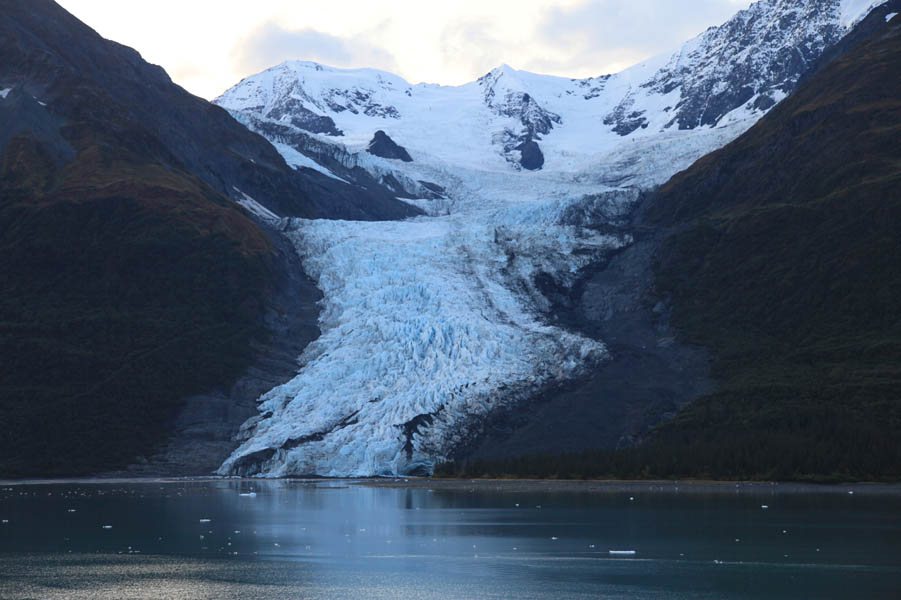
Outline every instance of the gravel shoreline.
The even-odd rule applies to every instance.
[[[233,483],[287,483],[326,487],[354,486],[395,489],[418,489],[467,492],[503,492],[520,493],[543,492],[588,493],[605,494],[631,492],[673,494],[677,493],[730,494],[742,493],[761,494],[849,494],[901,496],[901,483],[875,483],[869,482],[829,484],[762,482],[706,481],[645,481],[577,480],[402,478],[394,479],[330,479],[326,478],[292,479],[228,478],[214,477],[85,477],[81,478],[0,480],[0,488],[33,485],[99,485]]]

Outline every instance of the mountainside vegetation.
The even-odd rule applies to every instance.
[[[901,77],[901,22],[897,16],[884,26],[886,7],[869,17],[872,35],[817,69],[798,90],[735,142],[703,158],[651,195],[643,205],[643,223],[665,233],[655,261],[656,288],[672,304],[672,321],[683,340],[709,348],[717,390],[683,408],[674,419],[657,426],[639,447],[614,451],[452,463],[439,467],[439,474],[471,476],[499,475],[536,476],[835,480],[858,479],[880,480],[901,478],[901,264]]]
[[[135,50],[107,40],[51,0],[0,0],[0,291],[0,475],[60,475],[122,468],[149,454],[167,438],[174,414],[186,396],[229,388],[254,357],[251,348],[265,337],[266,303],[283,278],[271,232],[264,231],[237,202],[257,203],[280,216],[369,220],[399,218],[421,213],[385,188],[352,186],[308,169],[292,169],[270,143],[235,120],[228,112],[176,86],[162,68],[145,62]]]
[[[0,473],[7,475],[55,475],[83,473],[123,466],[148,451],[165,436],[164,424],[183,396],[230,382],[249,360],[249,341],[259,330],[267,275],[266,258],[270,245],[265,235],[229,201],[188,173],[166,169],[144,153],[132,152],[113,135],[103,133],[96,123],[72,122],[61,132],[72,146],[76,158],[64,165],[56,165],[41,143],[24,134],[8,143],[0,169],[0,348],[0,423]]]
[[[81,474],[122,467],[151,451],[166,435],[165,424],[185,396],[232,382],[250,360],[250,340],[263,337],[262,312],[270,275],[271,240],[237,205],[192,172],[151,127],[139,108],[113,93],[115,79],[130,74],[139,84],[142,71],[163,72],[141,61],[135,52],[102,39],[50,1],[29,3],[1,2],[4,17],[0,30],[0,88],[8,89],[0,104],[0,424],[0,476],[17,476]],[[109,45],[105,68],[87,69],[95,44]],[[155,85],[177,87],[158,78],[145,81],[150,95]],[[193,114],[169,107],[172,120]],[[191,127],[204,127],[201,110]],[[53,43],[68,49],[68,55],[56,51]],[[190,95],[179,89],[162,93]]]

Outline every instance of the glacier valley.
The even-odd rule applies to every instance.
[[[289,237],[324,296],[319,336],[299,358],[297,377],[260,397],[259,413],[241,427],[240,445],[221,467],[220,474],[275,477],[307,475],[346,477],[426,473],[477,435],[487,415],[599,367],[610,356],[604,342],[552,324],[544,288],[571,289],[585,268],[601,264],[634,240],[627,219],[640,195],[741,134],[791,91],[807,67],[879,1],[865,0],[761,0],[720,27],[713,27],[680,48],[614,75],[578,80],[532,74],[503,66],[464,86],[411,85],[393,74],[368,69],[342,70],[307,62],[287,62],[244,80],[216,100],[246,126],[267,137],[291,165],[357,184],[357,177],[372,177],[424,212],[423,216],[391,222],[285,219],[237,189],[242,205]],[[383,132],[410,160],[376,150],[376,132]]]

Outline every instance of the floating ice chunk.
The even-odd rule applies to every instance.
[[[0,523],[4,524],[8,524],[9,522],[9,520],[5,519],[3,519]]]
[[[199,519],[200,524],[201,523],[207,523],[211,522],[211,519],[207,518],[203,518]]]
[[[761,509],[764,509],[765,510],[769,508],[769,506],[765,504],[763,505],[761,505]]]
[[[75,513],[76,511],[76,509],[68,509],[67,512],[70,513]]]
[[[246,493],[240,493],[239,496],[243,497],[247,497],[254,498],[258,495],[254,492],[250,492]]]
[[[112,525],[103,525],[102,528],[103,529],[107,530],[112,529]]]
[[[609,550],[609,554],[613,556],[632,556],[638,553],[634,550]]]
[[[550,539],[555,541],[559,539],[558,537],[554,536],[553,535]]]

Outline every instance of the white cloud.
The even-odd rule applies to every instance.
[[[390,53],[357,37],[343,38],[308,28],[297,30],[286,29],[274,22],[268,22],[253,30],[233,48],[233,55],[237,69],[245,73],[258,72],[288,59],[310,60],[333,66],[346,68],[361,67],[369,67],[391,71],[397,68],[396,61]]]
[[[654,54],[676,47],[684,40],[747,6],[751,0],[458,0],[450,2],[344,0],[340,2],[301,0],[138,0],[59,0],[61,4],[104,36],[135,48],[148,60],[166,68],[175,81],[197,94],[211,99],[250,73],[289,59],[307,59],[345,67],[369,66],[393,71],[411,81],[458,84],[473,80],[504,61],[517,68],[566,76],[588,76],[618,70]]]

